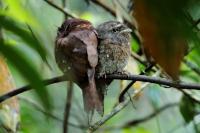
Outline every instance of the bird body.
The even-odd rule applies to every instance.
[[[130,53],[130,34],[131,30],[123,24],[119,22],[115,21],[109,21],[102,24],[97,27],[98,37],[100,41],[99,42],[98,48],[99,62],[97,68],[97,73],[101,76],[105,74],[110,74],[123,72],[123,70],[127,64]]]
[[[129,53],[130,48],[128,46],[122,47],[119,45],[114,44],[110,43],[110,45],[103,45],[107,43],[103,41],[102,40],[102,45],[98,47],[99,49],[99,57],[100,55],[99,61],[101,65],[102,66],[98,67],[98,71],[100,75],[107,74],[112,74],[116,72],[122,72],[124,68],[127,64],[130,51]]]
[[[76,83],[82,89],[85,109],[88,112],[96,110],[101,113],[102,108],[102,104],[99,98],[98,93],[96,89],[95,79],[94,78],[95,72],[95,68],[98,62],[97,43],[98,45],[96,32],[95,30],[89,21],[78,19],[67,19],[58,30],[58,34],[56,40],[55,51],[55,55],[56,61],[58,65],[60,68],[68,78],[70,80]]]
[[[128,27],[121,23],[116,21],[109,21],[99,25],[97,28],[98,37],[99,41],[98,48],[98,64],[96,68],[96,72],[98,76],[103,76],[107,74],[122,73],[126,65],[127,65],[130,54],[130,34],[131,30]],[[101,78],[96,80],[96,84],[100,99],[102,103],[103,103],[106,90],[107,86],[113,81],[110,79],[105,79]]]

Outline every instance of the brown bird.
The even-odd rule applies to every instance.
[[[130,29],[125,25],[119,22],[115,21],[109,21],[99,25],[97,28],[98,37],[99,41],[98,50],[98,59],[99,61],[96,69],[96,73],[100,76],[102,76],[106,74],[121,73],[123,72],[123,70],[127,64],[130,53],[130,33],[132,30]],[[104,94],[108,85],[112,82],[112,80],[104,79],[98,79],[100,80],[96,80],[97,90],[98,88],[100,98],[102,102],[104,99]]]
[[[67,19],[58,30],[55,45],[55,55],[56,61],[58,65],[60,68],[68,78],[70,80],[74,82],[82,89],[84,102],[85,111],[88,112],[96,110],[100,113],[102,112],[102,104],[100,100],[97,92],[94,78],[95,72],[95,68],[98,62],[97,44],[98,44],[96,31],[95,30],[90,22],[85,20],[79,19]]]

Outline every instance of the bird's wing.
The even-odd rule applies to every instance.
[[[85,30],[87,31],[82,31],[78,33],[80,34],[76,36],[79,36],[79,39],[81,39],[82,43],[83,41],[86,46],[87,55],[89,63],[91,67],[95,68],[98,62],[98,59],[97,46],[98,43],[96,34],[94,33],[96,32]]]

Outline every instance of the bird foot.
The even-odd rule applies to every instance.
[[[112,74],[118,74],[122,75],[129,76],[131,73],[125,70],[124,70],[120,72],[116,72]]]
[[[106,80],[106,73],[104,72],[102,73],[97,73],[97,78],[105,78]]]

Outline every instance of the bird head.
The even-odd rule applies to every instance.
[[[77,19],[73,18],[74,19],[69,19],[65,20],[61,26],[60,28],[59,26],[57,33],[57,37],[62,38],[62,37],[66,37],[70,32],[79,30],[88,29],[93,29],[93,27],[91,23],[89,21],[81,19]]]
[[[133,31],[124,24],[117,21],[109,21],[104,23],[103,23],[98,26],[97,29],[98,37],[101,39],[110,39],[114,41],[118,41],[119,43],[124,40],[129,41],[130,37],[130,32],[131,32]]]

